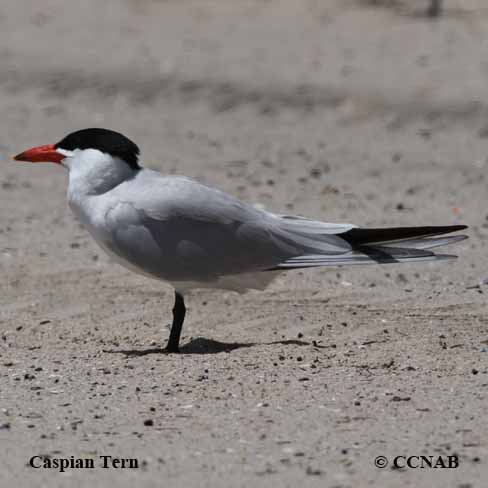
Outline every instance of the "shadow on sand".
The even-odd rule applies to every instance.
[[[246,348],[263,345],[291,345],[304,346],[311,345],[311,343],[293,339],[259,343],[227,343],[199,337],[192,339],[186,344],[181,346],[180,350],[180,354],[214,354],[224,352],[230,352],[235,349]],[[110,350],[102,350],[106,353],[114,353],[123,354],[127,356],[143,356],[153,354],[168,354],[164,348],[148,348],[150,349]]]

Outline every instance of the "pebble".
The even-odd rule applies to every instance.
[[[308,466],[306,470],[306,473],[307,475],[318,476],[322,475],[322,471],[319,469],[315,469],[309,466]]]
[[[401,397],[396,395],[392,397],[391,400],[392,401],[400,402],[401,401],[410,401],[411,399],[411,397]]]

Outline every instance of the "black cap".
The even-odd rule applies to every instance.
[[[125,136],[115,131],[101,128],[88,128],[71,133],[56,144],[54,147],[72,151],[76,149],[95,149],[119,158],[127,163],[132,169],[139,169],[140,167],[138,163],[139,149],[137,145]]]

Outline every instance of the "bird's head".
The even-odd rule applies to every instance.
[[[140,168],[138,161],[139,149],[137,145],[125,136],[115,131],[99,128],[88,128],[71,133],[55,144],[50,144],[33,147],[15,156],[15,161],[38,162],[50,162],[60,164],[69,169],[75,164],[84,164],[84,161],[90,161],[90,164],[96,163],[97,159],[106,163],[108,159],[125,163],[132,169],[136,170]]]

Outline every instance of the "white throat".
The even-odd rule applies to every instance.
[[[67,156],[62,163],[69,171],[69,180],[68,193],[71,198],[76,194],[77,197],[93,195],[99,195],[105,193],[129,178],[133,177],[136,171],[129,166],[126,162],[118,158],[102,152],[96,149],[90,149],[69,151],[57,149]]]

